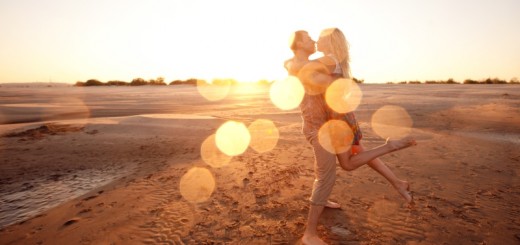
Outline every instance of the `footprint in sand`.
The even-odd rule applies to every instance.
[[[76,217],[74,218],[73,218],[65,222],[62,226],[62,228],[64,228],[76,223],[79,222],[80,218]]]

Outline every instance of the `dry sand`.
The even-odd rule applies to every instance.
[[[33,88],[0,87],[0,244],[297,244],[304,229],[313,177],[313,157],[311,148],[301,133],[301,118],[298,110],[282,111],[269,102],[268,87],[245,86],[234,88],[224,100],[208,101],[192,86],[168,86],[164,87],[53,87]],[[331,244],[520,244],[520,91],[516,85],[422,85],[361,85],[364,96],[357,113],[364,135],[364,146],[373,147],[384,142],[372,129],[370,119],[375,111],[385,105],[395,105],[404,108],[414,121],[412,135],[418,139],[418,146],[381,157],[398,176],[409,181],[417,203],[410,208],[383,178],[366,166],[351,172],[339,171],[331,199],[343,205],[341,210],[326,209],[319,225],[320,236]],[[261,153],[249,148],[222,167],[211,167],[201,159],[201,144],[226,121],[233,120],[249,125],[256,119],[269,119],[276,125],[280,137],[274,149]],[[199,178],[198,182],[214,181],[216,187],[207,200],[195,204],[181,189],[183,176],[194,168],[210,173],[209,179]],[[202,194],[209,188],[200,188]]]

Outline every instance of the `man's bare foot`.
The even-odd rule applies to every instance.
[[[409,204],[413,204],[413,196],[410,190],[410,186],[408,182],[404,181],[400,181],[395,187],[396,189],[399,193],[406,201]]]
[[[327,200],[327,205],[326,203],[325,207],[333,209],[337,209],[341,208],[341,205],[335,202],[333,202],[329,200]]]
[[[304,235],[301,240],[304,245],[327,245],[327,243],[326,243],[317,236],[312,236]]]
[[[389,147],[391,152],[394,151],[400,150],[408,147],[413,146],[417,144],[414,138],[410,137],[406,137],[398,140],[391,140],[388,138],[386,142],[387,146]]]

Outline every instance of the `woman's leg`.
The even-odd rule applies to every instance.
[[[389,140],[383,145],[374,148],[369,150],[362,151],[357,154],[353,155],[349,151],[342,153],[336,155],[342,168],[348,171],[352,171],[365,164],[366,164],[380,156],[384,155],[388,153],[406,148],[416,144],[415,139],[408,137],[402,139],[396,140]]]
[[[376,159],[371,160],[367,165],[377,172],[389,181],[389,182],[407,202],[410,203],[413,201],[413,197],[410,192],[409,187],[409,183],[406,181],[400,180],[388,166],[379,158],[374,158]],[[352,152],[357,153],[362,152],[366,150],[363,145],[352,145]]]

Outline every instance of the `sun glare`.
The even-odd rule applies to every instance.
[[[223,99],[229,94],[231,83],[231,81],[226,79],[218,80],[220,79],[213,79],[211,83],[209,83],[204,80],[197,80],[197,89],[200,94],[205,98],[210,101],[218,101]]]
[[[217,168],[225,166],[229,163],[232,158],[232,157],[225,154],[219,150],[216,144],[216,135],[212,134],[202,143],[201,148],[201,157],[205,163],[213,167],[213,168]]]
[[[303,86],[297,77],[292,76],[288,76],[287,78],[275,81],[271,86],[269,92],[270,98],[273,104],[277,107],[282,110],[290,110],[298,107],[302,100],[305,92]]]
[[[325,96],[326,102],[333,110],[339,113],[345,113],[353,111],[357,108],[361,101],[362,97],[362,91],[356,83],[350,79],[337,79],[327,88]]]
[[[344,121],[340,120],[330,120],[321,126],[318,132],[318,139],[321,146],[326,150],[334,154],[337,154],[345,152],[348,150],[350,150],[354,135],[351,129],[348,124]]]
[[[250,147],[254,149],[257,153],[263,153],[272,150],[276,145],[279,139],[279,131],[276,126],[272,121],[265,119],[258,119],[253,122],[249,125],[248,129],[251,135],[251,140]]]
[[[200,203],[205,201],[209,199],[213,192],[215,188],[215,182],[214,178],[212,174],[208,169],[199,167],[193,167],[183,176],[181,178],[179,186],[181,194],[186,200],[192,203]]]
[[[53,118],[58,117],[68,119],[78,119],[80,124],[86,124],[86,120],[89,118],[91,113],[89,108],[85,104],[82,99],[77,98],[73,97],[57,97],[48,103],[55,106],[49,106],[42,110],[41,118],[45,120],[49,118]]]
[[[245,152],[249,145],[251,140],[251,136],[247,128],[244,123],[233,121],[228,121],[223,124],[217,129],[215,141],[217,146],[220,151],[229,156],[236,156],[241,154]]]
[[[390,105],[386,105],[377,110],[372,116],[371,121],[372,128],[376,134],[383,138],[394,138],[396,139],[405,137],[410,134],[412,129],[413,121],[407,111],[403,108],[398,106]]]

